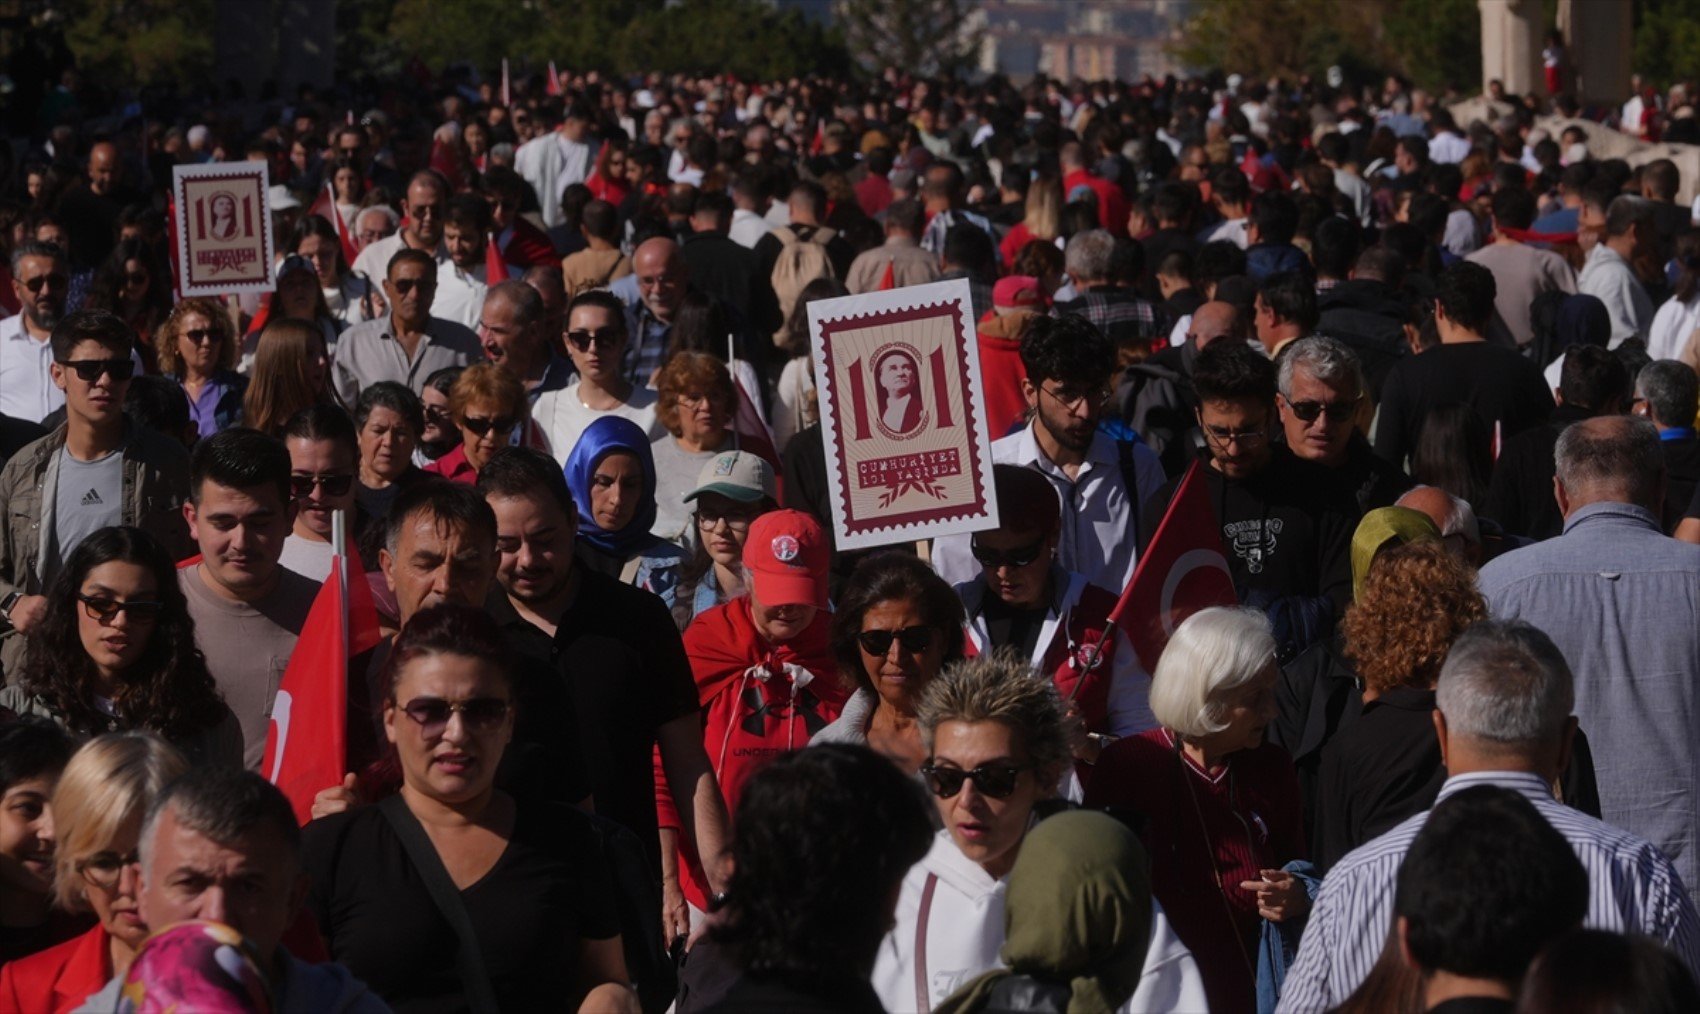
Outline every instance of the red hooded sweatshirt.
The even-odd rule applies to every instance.
[[[745,782],[770,758],[805,746],[816,732],[837,718],[849,694],[838,678],[830,646],[831,613],[823,608],[802,635],[784,644],[770,644],[755,628],[748,596],[742,596],[697,616],[686,629],[682,639],[693,670],[704,715],[704,744],[730,815],[735,812]],[[707,882],[693,845],[681,834],[679,853],[680,882],[688,902],[700,909],[707,910]],[[658,823],[661,828],[681,829],[681,820],[674,806],[657,750],[655,759]]]

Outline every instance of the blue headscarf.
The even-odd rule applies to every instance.
[[[657,518],[657,477],[649,441],[643,429],[629,419],[606,414],[590,424],[583,432],[565,463],[564,474],[578,510],[578,538],[613,556],[628,558],[657,540],[649,533]],[[641,463],[643,486],[639,507],[631,521],[617,531],[606,531],[597,524],[591,509],[591,490],[596,466],[611,453],[631,453]]]

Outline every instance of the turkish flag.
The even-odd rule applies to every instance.
[[[274,699],[261,772],[288,797],[300,823],[307,824],[316,793],[342,783],[347,761],[348,665],[350,657],[371,649],[379,642],[377,616],[364,575],[357,573],[345,583],[341,572],[352,556],[339,556],[332,559],[331,571],[310,610]]]
[[[894,264],[894,260],[887,263],[876,291],[886,291],[894,289],[897,287],[895,280]]]
[[[1108,619],[1126,632],[1146,672],[1155,672],[1157,661],[1177,626],[1194,613],[1207,607],[1239,604],[1222,546],[1219,521],[1211,504],[1202,470],[1206,464],[1196,461],[1188,469],[1152,539],[1140,557],[1131,579]]]
[[[546,85],[546,96],[561,96],[563,92],[562,84],[554,63],[551,59],[548,63],[548,73]]]
[[[324,189],[309,208],[309,214],[318,215],[335,226],[345,263],[351,267],[359,253],[348,230],[348,228],[335,204],[333,185],[331,181],[327,181]]]
[[[510,276],[508,268],[494,236],[488,238],[486,254],[486,284],[491,287],[508,280]]]

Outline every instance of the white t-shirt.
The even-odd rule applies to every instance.
[[[279,560],[281,566],[316,582],[322,583],[328,578],[333,556],[331,543],[308,540],[292,532],[285,540]]]
[[[650,388],[634,386],[626,402],[612,409],[598,410],[586,407],[579,397],[579,381],[575,379],[568,387],[545,392],[539,396],[532,412],[533,419],[546,442],[545,450],[558,462],[564,463],[583,431],[595,420],[605,415],[615,415],[627,418],[641,427],[652,442],[665,434],[656,417],[657,392]]]

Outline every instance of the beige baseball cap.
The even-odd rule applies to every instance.
[[[764,498],[777,503],[776,481],[771,467],[767,461],[750,452],[734,450],[717,454],[706,463],[700,472],[697,487],[683,497],[684,502],[691,502],[704,493],[715,493],[739,502],[754,503]]]

